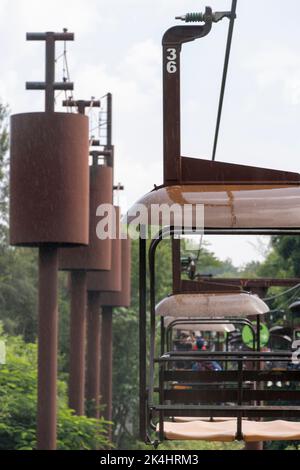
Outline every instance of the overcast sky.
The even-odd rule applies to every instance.
[[[63,0],[0,0],[0,27],[1,53],[0,98],[10,105],[12,113],[43,110],[43,97],[41,92],[25,91],[25,81],[30,80],[44,80],[44,48],[42,43],[25,42],[25,33],[29,31],[60,31],[65,27],[75,33],[75,42],[68,45],[68,54],[71,78],[75,83],[75,98],[87,99],[93,96],[99,97],[111,90],[114,96],[114,141],[116,148],[116,182],[121,181],[127,189],[121,199],[124,209],[162,180],[162,119],[161,38],[164,31],[176,23],[174,16],[191,11],[202,11],[207,4],[215,10],[230,9],[230,0]],[[300,0],[238,0],[238,8],[217,158],[217,160],[299,171],[300,125]],[[215,25],[209,37],[184,46],[182,57],[182,155],[210,158],[228,24],[225,20]],[[247,249],[239,247],[235,238],[233,251],[229,242],[217,242],[216,249],[219,254],[226,252],[237,264],[259,256],[259,252],[246,241]],[[62,78],[61,61],[57,68],[57,77]]]

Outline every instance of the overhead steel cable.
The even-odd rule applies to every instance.
[[[223,105],[225,92],[226,83],[227,79],[229,62],[231,49],[233,34],[235,20],[236,18],[237,0],[232,0],[232,4],[230,21],[229,25],[225,57],[223,72],[221,87],[217,117],[214,141],[212,157],[212,161],[215,161],[216,154],[218,142]]]
[[[286,290],[279,294],[264,298],[264,299],[262,300],[267,301],[273,300],[277,298],[285,295],[290,292],[296,290],[294,289],[299,289],[300,285],[300,284],[298,284]]]

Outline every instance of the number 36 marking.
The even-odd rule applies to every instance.
[[[167,71],[168,73],[173,74],[177,72],[177,52],[175,48],[170,48],[166,50],[168,54],[167,57],[167,67],[166,65]]]

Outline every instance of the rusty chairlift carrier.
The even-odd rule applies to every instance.
[[[289,390],[263,390],[259,388],[249,389],[245,387],[245,383],[250,381],[257,385],[267,381],[282,380],[296,382],[300,381],[299,372],[290,370],[279,371],[269,370],[259,370],[261,362],[270,361],[291,362],[291,352],[260,353],[260,331],[259,316],[268,312],[268,307],[256,296],[244,293],[204,294],[185,292],[173,295],[163,300],[156,308],[158,314],[168,317],[171,312],[174,317],[178,316],[190,318],[194,316],[196,321],[201,317],[205,322],[218,317],[223,323],[226,319],[232,322],[237,315],[244,316],[257,315],[256,341],[257,352],[189,352],[185,353],[169,351],[156,358],[155,353],[155,248],[159,245],[155,239],[150,249],[150,294],[151,316],[150,361],[149,387],[147,395],[148,425],[150,429],[155,415],[159,417],[158,431],[160,439],[192,439],[225,441],[238,439],[247,442],[270,440],[300,439],[300,424],[283,421],[268,423],[248,423],[243,418],[281,417],[296,418],[300,416],[300,408],[297,406],[300,398],[300,392]],[[214,372],[206,372],[174,370],[170,364],[181,361],[205,361],[209,359],[236,364],[236,369]],[[215,428],[210,424],[200,421],[193,427],[184,423],[164,423],[164,417],[173,418],[180,416],[189,417],[216,418],[234,417],[221,427],[217,423]],[[217,383],[218,387],[214,389],[172,390],[169,384],[174,381],[181,383]],[[257,370],[246,371],[243,366],[250,361],[257,362]],[[159,364],[159,387],[155,388],[154,369]],[[295,405],[274,406],[273,401],[290,401]],[[154,398],[156,392],[160,393],[158,404]],[[258,406],[261,401],[270,403]]]
[[[234,384],[234,388],[225,391],[219,386],[210,397],[210,403],[203,405],[195,404],[200,402],[198,391],[193,396],[182,390],[179,398],[166,386],[170,380],[198,382],[200,372],[171,370],[166,366],[181,359],[176,353],[155,357],[156,318],[155,313],[155,251],[165,235],[173,236],[173,295],[189,296],[193,293],[192,284],[180,280],[179,235],[203,233],[203,227],[196,226],[196,213],[193,213],[193,220],[190,229],[176,226],[175,216],[168,227],[163,227],[150,246],[149,253],[150,297],[150,350],[147,354],[147,292],[146,285],[147,277],[146,228],[141,226],[139,259],[140,265],[140,310],[140,438],[146,442],[153,442],[150,435],[153,419],[156,415],[159,420],[158,432],[160,441],[166,437],[176,439],[243,440],[247,441],[300,439],[300,424],[280,421],[270,428],[268,423],[247,421],[243,422],[242,418],[300,418],[300,391],[274,391],[257,389],[244,391],[244,381],[262,382],[275,379],[293,382],[300,381],[299,373],[294,371],[273,371],[259,370],[260,361],[273,360],[291,362],[291,352],[266,353],[258,350],[247,353],[215,352],[214,357],[237,364],[237,369],[219,372],[206,372],[205,381],[213,381],[222,385],[228,381]],[[300,234],[300,175],[295,173],[185,157],[181,156],[180,135],[180,55],[183,44],[205,36],[210,33],[215,18],[227,16],[231,18],[231,35],[236,3],[234,0],[232,12],[228,14],[215,14],[207,7],[205,15],[197,15],[202,24],[195,26],[177,26],[168,30],[163,38],[164,104],[164,183],[137,201],[148,209],[148,223],[151,224],[151,204],[165,204],[169,206],[190,204],[193,210],[201,203],[204,207],[204,233],[237,235],[242,234]],[[203,417],[235,417],[225,429],[216,427],[221,423],[190,423],[181,431],[174,430],[174,423],[164,423],[165,418],[178,416]],[[159,403],[155,402],[154,369],[158,363],[160,369],[159,380]],[[213,355],[209,351],[182,356],[182,360],[190,359],[200,361]],[[293,404],[282,406],[271,404],[257,405],[261,401],[285,400]],[[243,371],[243,363],[250,360],[257,363],[257,370]],[[136,215],[140,206],[135,205],[128,211],[128,220]],[[166,400],[172,400],[175,404],[166,404]],[[258,327],[257,348],[260,343]],[[151,363],[147,369],[147,355]],[[201,298],[197,289],[193,292]],[[228,402],[235,403],[228,406],[223,404]],[[187,15],[186,19],[198,17]]]
[[[244,293],[190,294],[183,294],[170,296],[162,300],[156,307],[156,315],[160,316],[162,328],[169,317],[170,312],[173,311],[174,319],[169,325],[180,328],[180,324],[201,327],[202,322],[204,328],[220,331],[235,330],[233,324],[246,325],[252,330],[253,340],[253,347],[259,350],[260,336],[260,316],[268,312],[268,306],[255,295]],[[186,352],[175,351],[170,348],[160,354],[162,358],[171,357],[170,363],[160,365],[160,378],[167,371],[172,372],[177,385],[173,386],[173,380],[166,383],[165,396],[176,403],[181,396],[189,400],[196,397],[198,401],[207,401],[207,397],[215,393],[215,386],[220,384],[220,380],[213,384],[210,372],[207,374],[210,382],[206,383],[206,372],[200,373],[189,370],[184,370],[181,366],[184,356],[191,356],[196,363],[198,356],[202,361],[223,360],[221,353],[214,357],[214,353],[203,354],[199,352],[190,351]],[[233,421],[235,417],[211,416],[199,416],[195,418],[180,416],[172,417],[176,423],[184,423],[192,421],[212,421],[216,422]],[[166,434],[168,438],[174,430],[185,426],[175,424],[172,432],[167,422]],[[248,317],[257,317],[256,329]],[[162,388],[159,388],[161,404],[162,398],[161,394]],[[221,387],[230,386],[224,382]],[[211,437],[204,428],[208,439]],[[227,372],[227,362],[225,358],[225,368]],[[188,381],[194,374],[194,380]],[[179,356],[179,361],[172,361]],[[205,434],[199,434],[203,439]],[[225,357],[228,349],[224,353]]]
[[[198,331],[217,335],[217,343],[219,346],[220,335],[222,335],[226,338],[229,333],[236,331],[236,327],[235,324],[229,322],[223,322],[220,320],[211,320],[207,322],[201,319],[192,319],[191,317],[185,318],[176,318],[167,316],[161,318],[161,328],[160,332],[161,338],[161,355],[166,351],[170,351],[173,347],[172,345],[176,343],[177,339],[174,339],[174,332],[187,332],[189,333]],[[226,349],[228,349],[228,343],[226,339]]]

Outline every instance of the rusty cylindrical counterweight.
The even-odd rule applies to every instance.
[[[88,118],[83,116],[64,113],[28,113],[11,116],[11,160],[10,193],[11,197],[10,210],[10,240],[12,245],[27,246],[42,246],[46,244],[61,246],[66,246],[74,244],[88,244],[88,202],[89,173],[88,162]]]
[[[120,211],[119,207],[115,207],[116,219],[116,238],[111,240],[112,246],[112,254],[111,267],[110,271],[106,271],[94,273],[92,272],[88,273],[87,280],[87,287],[88,291],[107,291],[111,292],[120,291],[122,283],[121,276],[121,248],[120,229],[119,225],[120,217]]]
[[[99,239],[96,232],[97,225],[101,219],[96,213],[99,206],[103,204],[112,204],[113,184],[112,168],[103,165],[99,166],[93,164],[90,168],[90,218],[89,243],[88,247],[80,247],[68,249],[61,249],[59,257],[59,268],[62,270],[81,270],[90,271],[109,270],[111,266],[112,241],[108,238],[104,240]]]
[[[112,204],[113,184],[112,168],[93,164],[90,168],[90,224],[89,243],[88,247],[66,248],[60,250],[59,263],[60,269],[71,271],[71,320],[70,324],[71,330],[70,367],[69,396],[70,407],[79,415],[84,414],[85,402],[85,348],[86,296],[87,274],[89,270],[93,271],[108,270],[111,266],[111,247],[112,243],[109,238],[103,240],[98,238],[96,230],[100,218],[97,214],[98,207],[103,204]],[[91,331],[91,324],[90,301],[88,311],[88,352],[88,362],[91,355],[91,350],[94,346],[99,362],[100,353],[100,312],[98,312],[98,319],[93,319],[95,331]],[[87,399],[89,404],[90,388],[94,386],[89,384],[93,377],[93,373],[88,369],[87,374]],[[99,328],[99,348],[95,343],[96,328]],[[95,368],[95,354],[91,359],[93,368]],[[100,414],[96,403],[94,412]],[[95,402],[99,401],[99,398],[95,398]],[[81,281],[79,285],[77,280]]]
[[[126,308],[130,307],[131,299],[131,239],[121,239],[122,261],[122,266],[121,273],[122,282],[120,291],[114,292],[101,292],[101,305],[103,306],[120,307],[124,307]]]

